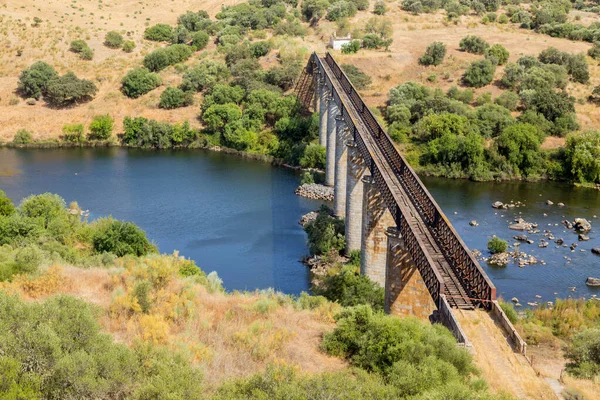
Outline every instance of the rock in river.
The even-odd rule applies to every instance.
[[[582,233],[581,232],[578,236],[578,240],[581,241],[587,241],[589,240],[589,236],[586,235]]]
[[[594,287],[600,287],[600,278],[588,277],[586,280],[586,285]]]
[[[591,223],[589,223],[586,219],[580,218],[576,218],[574,221],[573,226],[577,232],[581,233],[585,233],[590,231],[592,228]]]
[[[313,184],[304,184],[300,186],[295,190],[295,194],[304,197],[317,200],[333,201],[334,197],[334,191],[333,187],[326,186],[312,183]]]
[[[499,209],[506,209],[509,207],[503,203],[499,201],[497,201],[492,204],[493,209],[494,208]]]
[[[591,250],[593,254],[600,256],[600,248],[592,248],[592,250]]]

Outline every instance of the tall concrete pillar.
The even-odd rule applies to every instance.
[[[320,112],[320,121],[319,140],[319,144],[324,147],[326,146],[327,142],[327,126],[328,116],[329,90],[324,81],[325,80],[321,80],[319,87],[320,87],[320,104],[319,108]]]
[[[436,308],[436,306],[426,286],[420,273],[413,262],[409,254],[404,240],[401,236],[397,228],[394,226],[388,228],[386,233],[388,237],[387,252],[386,284],[385,289],[385,312],[393,315],[412,316],[427,320]]]
[[[320,71],[317,69],[313,74],[313,83],[314,87],[313,100],[313,109],[315,113],[319,110],[320,90]]]
[[[362,226],[361,251],[361,273],[367,276],[373,281],[385,288],[386,278],[387,240],[386,232],[387,227],[394,224],[392,216],[385,204],[384,200],[375,184],[374,179],[370,176],[363,177],[363,196],[362,215],[363,219]]]
[[[336,142],[336,137],[337,133],[336,126],[336,118],[339,113],[339,109],[336,103],[333,99],[330,98],[327,121],[327,134],[326,157],[326,163],[325,184],[328,186],[334,186],[335,182],[335,164]]]
[[[361,250],[362,214],[363,188],[363,184],[362,179],[366,170],[366,166],[363,158],[358,149],[356,143],[350,139],[347,143],[347,168],[346,191],[346,204],[345,237],[346,243],[345,254],[348,256],[352,250]]]
[[[334,215],[340,218],[345,218],[346,214],[346,190],[347,170],[347,148],[346,141],[350,138],[348,126],[341,115],[337,115],[336,120],[337,125],[336,128],[335,159],[334,200]]]

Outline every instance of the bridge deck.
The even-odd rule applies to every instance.
[[[473,304],[460,281],[446,260],[442,252],[410,198],[402,186],[399,180],[370,134],[359,113],[352,104],[350,99],[325,61],[323,61],[324,70],[344,105],[367,148],[370,154],[386,182],[405,219],[424,244],[427,251],[444,281],[445,287],[444,292],[451,306],[463,309],[470,309],[474,308]]]

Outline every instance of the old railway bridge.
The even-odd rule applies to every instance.
[[[361,250],[361,272],[385,287],[385,311],[391,314],[433,318],[447,326],[461,343],[470,344],[456,315],[456,310],[486,309],[512,341],[517,352],[525,354],[525,345],[496,302],[496,288],[462,240],[414,171],[394,146],[391,139],[374,117],[344,73],[331,55],[320,56],[313,53],[296,87],[296,92],[303,106],[320,112],[320,144],[326,147],[326,184],[334,187],[334,214],[345,220],[346,252]]]

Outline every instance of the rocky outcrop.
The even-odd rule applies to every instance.
[[[304,184],[300,186],[295,190],[295,194],[304,197],[315,200],[334,201],[334,188],[318,184],[312,183],[310,184]]]
[[[535,228],[537,228],[538,224],[534,223],[527,222],[521,218],[517,218],[513,224],[509,225],[509,229],[525,231],[525,230],[529,231]]]
[[[588,277],[585,282],[587,286],[596,287],[600,287],[600,278]]]
[[[313,221],[317,218],[318,214],[318,212],[312,211],[302,216],[298,223],[302,226],[304,227],[305,226],[309,223]]]

